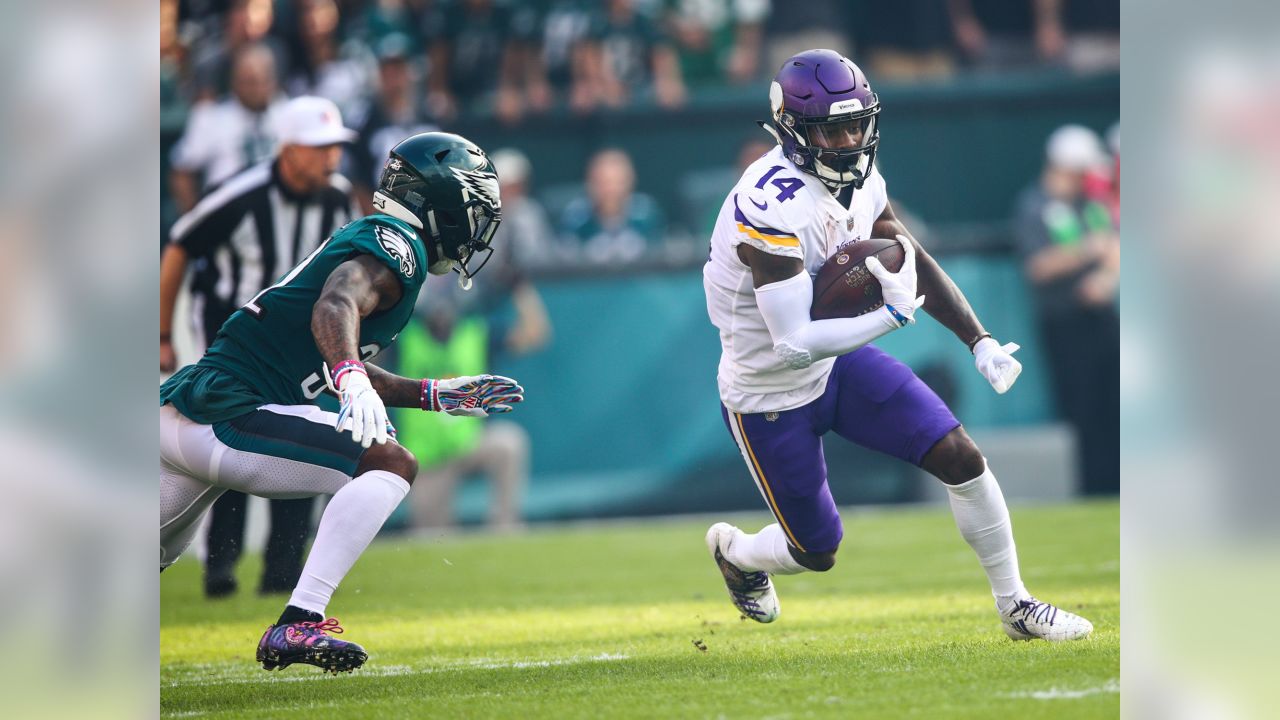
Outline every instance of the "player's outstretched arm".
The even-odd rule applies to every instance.
[[[749,245],[739,245],[738,257],[752,269],[757,305],[773,340],[775,352],[792,369],[802,369],[821,359],[847,353],[913,321],[913,314],[922,299],[915,296],[916,285],[911,254],[908,248],[902,271],[892,274],[880,267],[878,274],[887,304],[876,311],[859,317],[812,320],[810,316],[813,292],[812,281],[798,258],[771,255]]]
[[[413,379],[397,375],[375,365],[365,364],[366,369],[373,386],[389,407],[417,408],[457,415],[482,417],[512,411],[512,405],[523,401],[523,388],[513,379],[497,375],[466,376],[442,380],[428,379]]]
[[[911,235],[893,211],[891,203],[886,203],[885,209],[874,224],[872,230],[872,237],[899,237],[908,240],[915,249],[919,291],[927,297],[923,309],[966,343],[975,357],[975,366],[998,393],[1004,394],[1013,384],[1022,370],[1021,364],[1011,356],[1020,347],[1014,343],[1001,345],[986,331],[969,304],[963,293],[940,266]]]

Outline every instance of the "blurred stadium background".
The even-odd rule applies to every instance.
[[[1038,182],[1052,131],[1076,123],[1104,135],[1119,118],[1119,10],[1108,2],[1045,3],[924,0],[896,3],[703,0],[508,3],[485,0],[161,0],[161,85],[162,235],[199,192],[215,185],[199,131],[222,105],[237,103],[236,58],[269,49],[268,104],[302,93],[332,98],[361,138],[347,153],[343,171],[359,188],[371,184],[387,147],[409,133],[436,127],[466,135],[493,154],[507,148],[505,169],[523,178],[535,221],[506,221],[497,238],[502,266],[479,275],[476,299],[459,299],[446,288],[423,304],[422,348],[474,328],[490,370],[520,378],[529,399],[511,418],[527,438],[529,478],[520,505],[523,522],[759,508],[759,498],[719,417],[715,378],[719,347],[702,298],[701,273],[710,225],[749,142],[769,139],[754,123],[767,117],[767,84],[781,58],[806,47],[830,46],[862,64],[884,104],[880,164],[895,206],[966,293],[987,327],[1003,341],[1019,342],[1025,371],[1013,392],[997,397],[977,373],[964,346],[931,320],[883,341],[946,398],[997,467],[1009,498],[1063,500],[1081,493],[1118,493],[1118,479],[1087,483],[1075,458],[1077,438],[1055,400],[1033,292],[1024,272],[1014,220],[1019,194]],[[836,441],[827,445],[833,491],[841,504],[914,502],[942,497],[920,472]],[[596,152],[620,149],[634,167],[634,189],[622,227],[605,227],[592,216],[594,185],[629,185],[625,169],[586,178]],[[491,503],[491,483],[465,482],[458,496],[455,519],[466,526],[484,521]],[[480,428],[461,428],[452,440],[417,449],[426,466],[445,463],[479,442]],[[523,340],[521,302],[532,290],[546,327]],[[431,306],[437,297],[449,299],[445,332],[436,332]],[[410,362],[403,346],[383,364]],[[189,344],[178,349],[184,362],[198,357]],[[1101,174],[1119,166],[1115,157],[1097,167]],[[394,524],[410,524],[408,502]]]

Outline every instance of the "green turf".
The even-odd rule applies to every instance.
[[[846,537],[835,570],[777,579],[783,614],[772,626],[740,621],[702,544],[707,520],[654,521],[542,531],[513,536],[465,536],[433,541],[389,539],[377,542],[357,564],[329,608],[372,656],[361,671],[336,677],[302,665],[267,674],[252,660],[258,637],[283,604],[245,592],[233,599],[210,603],[201,598],[198,565],[187,558],[163,574],[161,586],[161,709],[167,717],[351,718],[671,718],[1115,717],[1119,710],[1119,507],[1113,502],[1015,509],[1013,514],[1025,579],[1032,592],[1091,618],[1097,629],[1089,640],[1059,645],[1011,642],[1000,630],[980,567],[943,509],[845,513]],[[259,565],[252,559],[241,567],[241,585],[251,590]],[[731,517],[747,530],[757,529],[764,516]]]

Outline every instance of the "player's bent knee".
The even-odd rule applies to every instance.
[[[388,442],[384,444],[375,444],[363,453],[356,471],[356,476],[372,470],[380,470],[392,473],[404,479],[411,485],[418,473],[418,462],[415,456],[407,449],[395,442]]]
[[[822,552],[808,552],[799,550],[789,546],[790,553],[797,563],[809,570],[819,572],[825,572],[833,568],[836,563],[836,551]]]
[[[957,427],[932,447],[923,460],[922,467],[946,484],[957,485],[975,479],[984,473],[986,468],[985,459],[974,441],[970,438],[962,427]]]

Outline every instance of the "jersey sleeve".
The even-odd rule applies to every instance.
[[[734,231],[732,245],[746,244],[771,255],[803,259],[804,255],[798,228],[792,229],[796,223],[775,210],[778,202],[756,197],[740,187],[733,196],[734,210]]]
[[[371,218],[365,218],[361,225],[351,236],[349,240],[355,250],[372,256],[384,264],[394,272],[406,288],[417,288],[423,283],[426,275],[425,259],[415,246],[421,244],[403,230],[390,223],[379,222]]]

